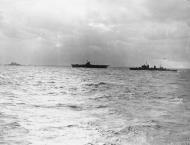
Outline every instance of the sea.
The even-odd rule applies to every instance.
[[[190,145],[190,70],[181,69],[177,72],[145,71],[132,71],[126,68],[90,69],[65,67],[43,66],[0,66],[0,145]]]

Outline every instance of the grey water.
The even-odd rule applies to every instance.
[[[131,71],[126,68],[88,69],[64,67],[12,66],[0,66],[0,144],[3,145],[190,145],[190,70],[179,70],[178,72],[140,71]]]

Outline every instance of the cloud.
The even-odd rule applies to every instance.
[[[147,7],[151,14],[151,18],[155,20],[166,21],[180,21],[189,23],[190,21],[190,5],[189,1],[185,0],[163,0],[157,1],[147,0]]]
[[[190,61],[189,56],[190,52],[189,48],[190,30],[190,4],[188,1],[170,0],[163,0],[159,1],[153,0],[92,0],[53,0],[0,0],[0,39],[1,37],[0,48],[2,60],[2,62],[15,61],[20,61],[24,63],[43,64],[68,64],[78,62],[83,62],[87,59],[93,60],[97,63],[106,63],[116,66],[126,65],[124,66],[135,65],[139,65],[147,60],[151,63],[158,63],[166,57],[168,61],[165,64],[172,67],[183,66],[188,66]]]

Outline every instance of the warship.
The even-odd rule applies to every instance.
[[[76,67],[89,68],[106,68],[110,65],[95,65],[90,63],[90,61],[87,61],[86,64],[72,64],[72,67]]]
[[[163,66],[158,67],[154,66],[155,67],[150,67],[149,64],[145,64],[140,67],[131,67],[128,69],[133,70],[143,70],[156,71],[177,71],[177,69],[170,69],[162,67]]]
[[[11,63],[7,65],[14,66],[20,66],[22,65],[15,62],[11,62]]]

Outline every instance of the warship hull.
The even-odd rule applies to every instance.
[[[95,65],[89,64],[91,65],[81,64],[72,64],[72,67],[77,68],[81,67],[82,68],[107,68],[109,66],[107,65]]]
[[[128,69],[133,70],[140,70],[153,71],[172,71],[176,72],[177,70],[178,69],[173,69],[159,68],[146,68],[136,67],[132,67]]]

